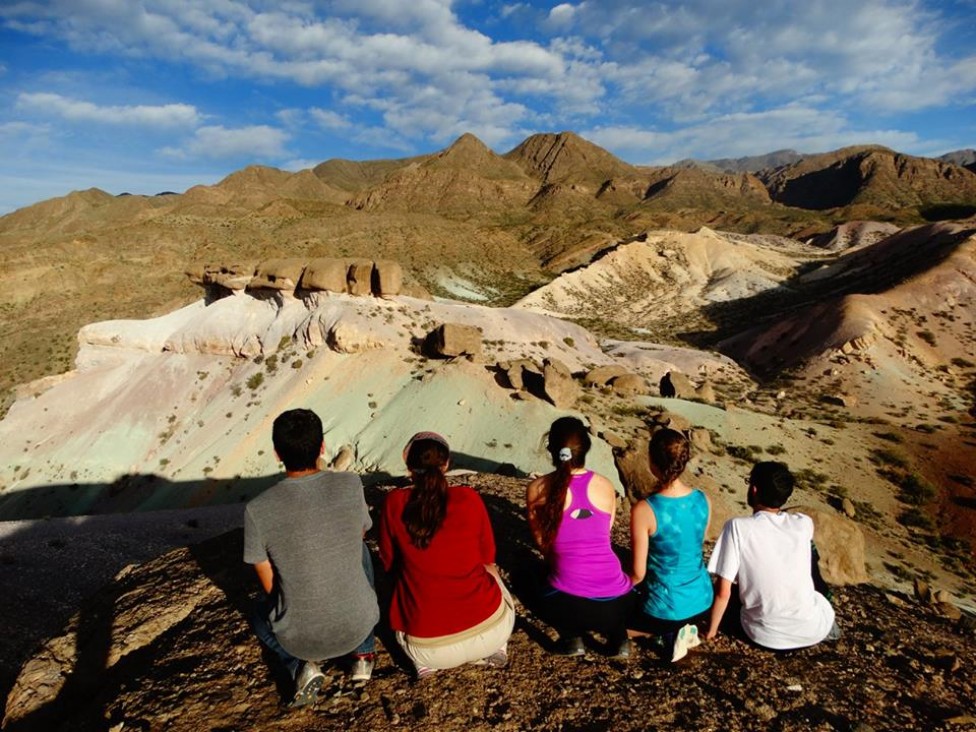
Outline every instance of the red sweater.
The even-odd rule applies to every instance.
[[[402,516],[411,488],[394,489],[385,498],[379,532],[379,552],[385,570],[394,572],[396,579],[390,611],[390,624],[393,629],[419,638],[430,638],[453,634],[470,628],[487,619],[497,610],[501,602],[501,592],[497,583],[484,567],[495,562],[495,543],[486,508],[478,493],[469,486],[453,486],[448,489],[447,509],[444,521],[426,549],[421,550],[411,543]]]

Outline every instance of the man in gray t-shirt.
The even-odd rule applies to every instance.
[[[295,706],[311,703],[325,678],[316,662],[351,654],[353,680],[367,681],[372,671],[374,647],[373,629],[380,616],[373,586],[372,563],[362,537],[371,524],[358,475],[318,471],[317,462],[324,449],[321,421],[311,410],[297,409],[282,413],[273,424],[273,440],[276,453],[285,465],[287,477],[248,503],[245,512],[244,561],[254,566],[266,595],[259,603],[251,622],[260,640],[279,657],[296,683]]]

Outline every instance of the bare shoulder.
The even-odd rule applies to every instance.
[[[539,499],[544,490],[546,478],[548,476],[541,476],[531,481],[527,486],[526,491],[526,500],[531,503]]]

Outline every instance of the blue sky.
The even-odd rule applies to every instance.
[[[976,0],[769,0],[687,0],[683,3],[610,0],[556,3],[468,0],[0,0],[0,213],[92,185],[110,192],[153,193],[215,182],[231,172],[254,162],[296,171],[334,157],[365,159],[400,157],[439,150],[466,131],[502,153],[534,132],[573,130],[635,164],[664,164],[684,158],[739,157],[787,147],[813,153],[852,144],[879,143],[911,154],[934,155],[976,145]]]

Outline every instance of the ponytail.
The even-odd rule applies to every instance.
[[[550,428],[548,443],[548,448],[555,468],[554,472],[544,477],[542,485],[542,501],[533,508],[533,520],[539,530],[542,554],[549,555],[562,519],[565,499],[572,477],[572,470],[584,468],[586,456],[591,446],[591,441],[586,427],[579,418],[565,417],[555,421]]]
[[[408,535],[412,544],[420,549],[427,549],[433,537],[442,525],[446,515],[448,483],[445,474],[449,459],[449,450],[445,441],[428,438],[413,439],[406,450],[406,460],[413,486],[403,510],[402,517]]]

